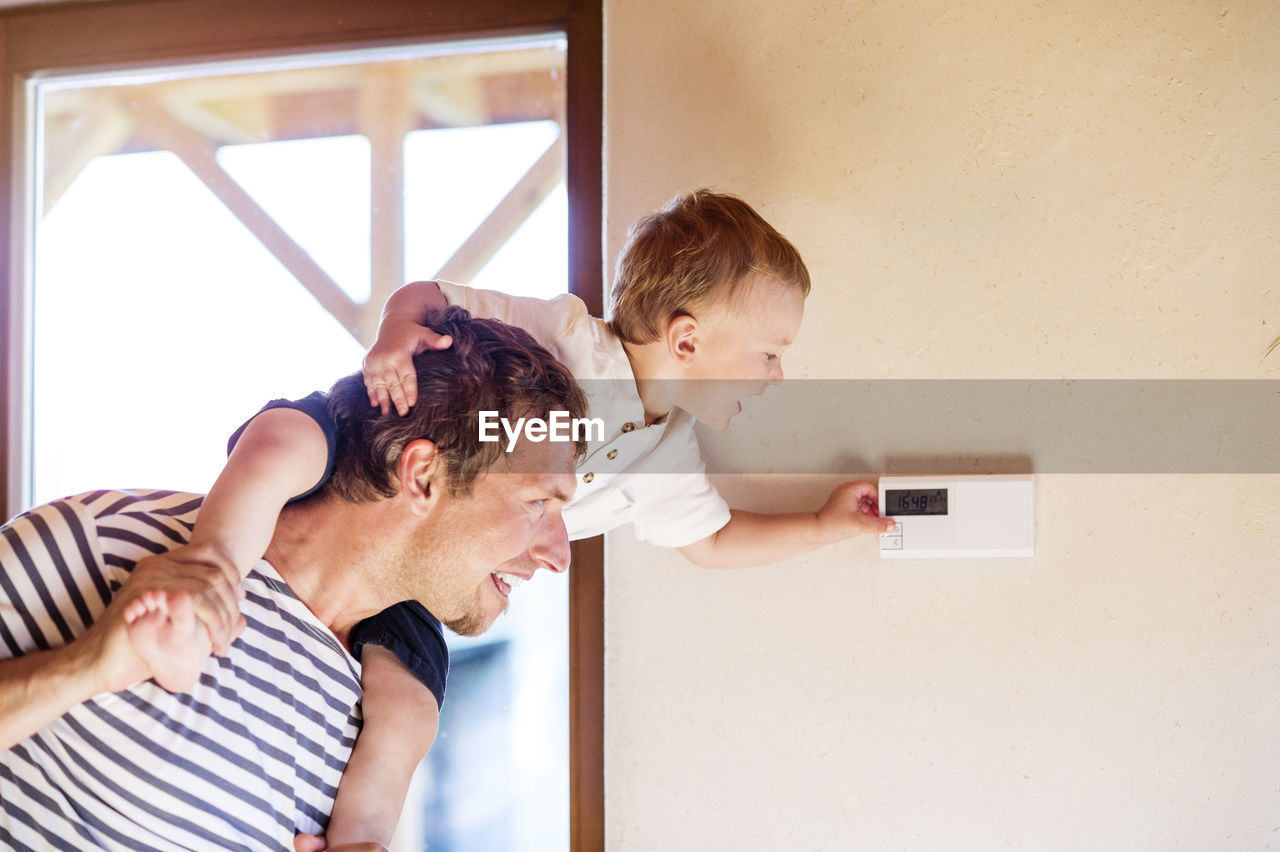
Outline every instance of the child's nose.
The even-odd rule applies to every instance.
[[[768,380],[771,385],[783,382],[784,374],[781,357],[779,357],[772,362]]]

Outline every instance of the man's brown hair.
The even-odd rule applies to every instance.
[[[811,285],[808,271],[796,248],[745,202],[735,196],[702,189],[675,198],[662,209],[637,221],[630,229],[627,242],[619,257],[612,293],[611,330],[624,341],[640,344],[659,340],[669,320],[685,314],[696,316],[714,303],[730,301],[748,273],[764,274],[784,285],[796,287],[807,297]]]
[[[407,416],[384,415],[370,404],[360,372],[339,380],[330,391],[329,409],[337,425],[338,436],[333,473],[326,486],[348,501],[359,502],[397,495],[396,468],[404,448],[415,439],[432,440],[445,464],[449,492],[455,496],[468,495],[474,481],[504,455],[504,442],[480,442],[479,411],[493,411],[514,423],[518,417],[548,417],[552,411],[566,411],[571,419],[586,417],[587,399],[567,369],[522,329],[494,320],[473,318],[465,309],[452,306],[428,316],[423,324],[453,338],[451,348],[415,355],[419,399]],[[586,439],[576,442],[577,459],[586,453]]]

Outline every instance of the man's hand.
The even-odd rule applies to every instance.
[[[140,561],[107,610],[83,637],[98,648],[101,670],[109,674],[109,691],[120,690],[148,677],[172,692],[185,692],[195,685],[205,661],[212,652],[223,656],[246,625],[238,607],[243,594],[238,573],[228,560],[208,546],[185,546]],[[122,622],[129,653],[119,648]]]
[[[894,521],[880,517],[878,503],[878,485],[867,480],[842,484],[834,489],[825,504],[817,513],[823,543],[834,543],[857,535],[869,533],[876,534],[893,530]]]
[[[81,670],[87,672],[93,685],[88,694],[79,700],[101,692],[119,692],[150,677],[150,666],[134,647],[127,634],[127,626],[122,614],[131,597],[126,590],[130,584],[126,584],[117,595],[103,612],[80,637],[65,648],[75,659],[84,661]]]
[[[132,621],[154,607],[146,607],[145,602],[134,603],[146,592],[161,593],[173,601],[181,602],[184,596],[188,596],[194,617],[207,629],[211,652],[221,657],[227,654],[231,644],[245,628],[245,621],[239,611],[239,602],[244,595],[239,572],[233,564],[213,547],[182,545],[166,553],[149,557],[138,562],[128,581],[116,595],[116,600],[129,607],[127,620]]]
[[[377,339],[363,360],[363,375],[371,406],[380,407],[383,415],[388,414],[392,403],[400,416],[404,416],[417,403],[417,372],[412,360],[413,356],[429,350],[443,350],[452,347],[452,336],[441,335],[417,322],[387,317],[381,324]]]

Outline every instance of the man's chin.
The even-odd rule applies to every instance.
[[[502,610],[490,616],[472,613],[457,619],[443,622],[451,631],[461,636],[472,637],[479,636],[489,630],[506,608],[505,600]]]

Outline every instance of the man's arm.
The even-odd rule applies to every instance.
[[[33,734],[78,704],[100,693],[120,690],[148,677],[149,672],[141,657],[135,653],[127,636],[121,612],[124,604],[117,598],[91,627],[73,642],[58,648],[0,661],[0,750],[9,748]]]
[[[862,481],[843,484],[835,489],[824,506],[816,512],[777,514],[761,514],[732,509],[730,521],[717,532],[701,540],[677,549],[689,560],[704,568],[751,567],[779,562],[860,534],[885,532],[892,528],[892,521],[879,517],[877,485]]]
[[[146,593],[156,591],[166,594],[181,594],[205,601],[211,622],[234,625],[236,634],[244,627],[238,610],[236,594],[224,572],[203,566],[190,566],[180,574],[136,570],[113,597],[110,604],[86,631],[67,644],[47,651],[38,651],[0,661],[0,750],[6,749],[30,736],[78,704],[104,692],[117,692],[152,676],[151,668],[130,640],[124,612]],[[194,682],[204,657],[183,661],[167,660],[167,666],[190,665],[196,670],[182,675]]]

